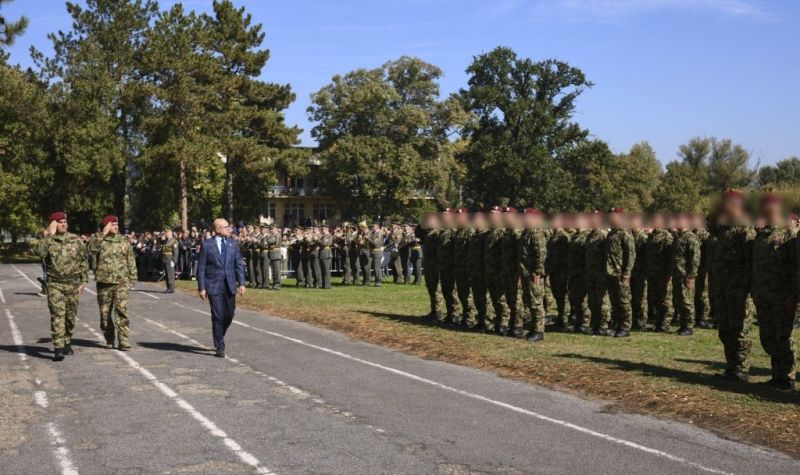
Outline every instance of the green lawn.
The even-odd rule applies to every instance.
[[[744,384],[726,382],[715,376],[723,370],[723,352],[714,330],[697,330],[693,337],[682,337],[672,334],[638,333],[624,340],[567,333],[547,333],[545,342],[535,345],[522,340],[462,332],[424,324],[420,317],[428,312],[428,298],[424,286],[386,284],[381,288],[336,285],[330,290],[295,288],[293,280],[286,280],[280,292],[250,289],[240,302],[245,306],[287,318],[309,322],[339,331],[354,337],[421,356],[495,371],[504,376],[573,392],[588,397],[612,401],[625,410],[657,414],[698,424],[728,436],[771,446],[800,456],[800,393],[782,393],[760,384],[769,379],[769,362],[758,341],[758,328],[753,326],[752,383]],[[194,283],[180,282],[181,287],[194,289]]]

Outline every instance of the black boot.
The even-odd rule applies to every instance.
[[[747,382],[749,379],[749,374],[736,370],[727,370],[720,376],[724,379],[728,381],[743,382]]]
[[[657,333],[668,333],[672,330],[671,329],[669,325],[665,323],[661,323],[655,327],[653,331]]]
[[[526,336],[527,341],[533,343],[537,342],[545,340],[544,339],[544,333],[542,332],[531,332]]]
[[[499,336],[505,336],[508,332],[508,328],[500,325],[495,325],[493,331],[493,333]]]
[[[630,333],[628,330],[620,329],[615,332],[613,336],[616,338],[625,338],[630,337]]]
[[[64,350],[64,354],[67,355],[72,355],[74,354],[74,350],[72,349],[71,344],[66,344]]]
[[[555,320],[552,326],[552,331],[556,331],[559,332],[564,331],[566,327],[563,319],[561,318]]]
[[[506,331],[506,336],[514,338],[522,338],[524,337],[524,333],[522,329],[518,327],[514,327],[512,328],[508,328],[507,333]]]
[[[54,353],[53,361],[63,361],[65,356],[64,353],[64,348],[55,348]]]
[[[485,321],[481,320],[478,320],[480,321],[469,330],[473,332],[483,333],[487,331],[488,330],[488,326],[486,325]]]
[[[683,327],[676,333],[680,336],[689,336],[693,335],[693,331],[692,328],[687,327]]]
[[[795,389],[795,382],[789,379],[778,379],[772,378],[766,383],[770,386],[781,391],[791,391]]]

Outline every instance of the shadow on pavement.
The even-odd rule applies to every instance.
[[[19,347],[14,345],[0,345],[0,351],[4,351],[14,353],[23,353],[31,357],[51,360],[53,353],[51,348],[39,346],[23,345]]]
[[[213,354],[213,350],[190,345],[185,345],[177,343],[163,342],[137,342],[134,344],[145,348],[164,351],[172,351],[208,355]]]
[[[599,364],[623,371],[633,371],[660,378],[666,378],[683,383],[701,385],[723,391],[750,395],[762,400],[780,403],[800,403],[800,393],[794,392],[781,392],[763,384],[757,383],[742,383],[723,380],[718,375],[694,372],[645,363],[639,363],[630,361],[594,356],[590,356],[571,353],[564,353],[555,356],[566,358],[576,359]]]

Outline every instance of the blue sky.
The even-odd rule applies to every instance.
[[[753,153],[754,163],[769,164],[790,156],[800,156],[800,27],[800,0],[293,0],[238,0],[264,27],[272,57],[262,75],[265,80],[291,84],[298,98],[287,113],[287,121],[303,128],[303,144],[313,145],[306,113],[310,94],[328,82],[332,75],[361,67],[374,67],[405,54],[418,56],[443,68],[442,93],[447,94],[465,85],[465,69],[474,56],[500,45],[513,47],[520,55],[537,59],[560,58],[584,70],[595,86],[579,99],[576,120],[620,153],[638,141],[649,140],[663,163],[675,159],[678,146],[694,136],[709,135],[734,139]],[[16,0],[2,9],[8,18],[26,14],[32,22],[28,31],[11,50],[11,62],[30,65],[29,46],[50,51],[46,33],[71,26],[61,0]],[[198,10],[208,10],[212,0],[188,0],[183,5]],[[162,8],[177,2],[161,0]]]

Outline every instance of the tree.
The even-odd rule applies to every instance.
[[[615,206],[619,206],[633,211],[640,212],[647,210],[653,202],[652,194],[659,182],[662,172],[661,165],[649,143],[643,142],[633,146],[629,153],[617,156],[613,167],[615,198]]]
[[[779,161],[773,166],[765,166],[759,169],[758,174],[758,183],[761,188],[771,187],[781,187],[800,186],[800,158],[796,157],[792,157]]]
[[[415,216],[425,205],[428,191],[440,204],[452,199],[444,193],[457,171],[454,155],[456,145],[447,139],[468,119],[455,98],[440,100],[438,81],[442,73],[440,69],[417,58],[402,57],[375,69],[361,69],[333,77],[332,82],[312,95],[312,103],[307,112],[316,124],[311,133],[319,142],[327,191],[338,199],[345,214],[349,216]]]
[[[698,179],[695,169],[689,163],[674,161],[668,164],[665,173],[653,193],[653,202],[651,206],[652,211],[669,212],[696,212],[707,211],[710,204],[709,196],[706,191],[705,183]]]
[[[23,34],[28,25],[28,19],[24,16],[13,22],[0,13],[0,48],[4,48],[13,45],[17,37]],[[0,0],[0,9],[1,11],[4,4],[10,3],[11,0]]]
[[[571,152],[586,140],[588,132],[572,121],[576,99],[591,85],[582,71],[562,61],[552,59],[538,62],[525,58],[519,58],[512,49],[499,47],[492,51],[476,57],[467,69],[469,75],[468,88],[460,90],[459,97],[465,109],[476,117],[465,129],[464,138],[470,141],[466,151],[458,156],[467,169],[467,191],[483,207],[507,201],[514,205],[558,209],[564,198],[563,190],[569,186],[567,177],[559,167],[558,159]]]

